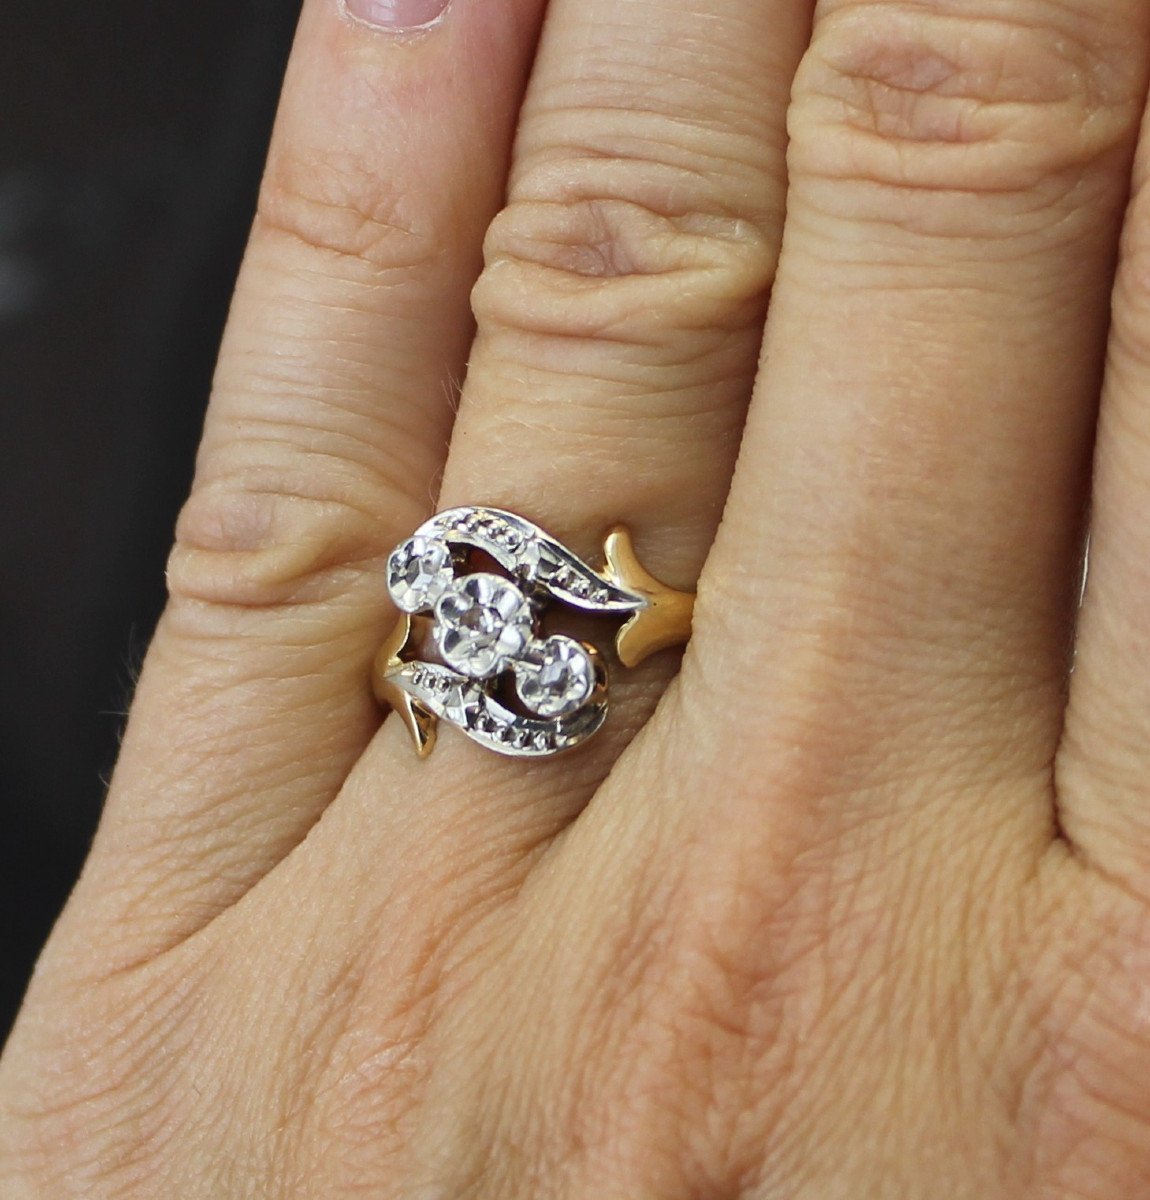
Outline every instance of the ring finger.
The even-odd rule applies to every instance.
[[[713,535],[727,491],[755,371],[767,298],[776,265],[785,197],[785,114],[791,80],[809,33],[809,12],[794,0],[711,0],[706,15],[672,0],[567,0],[551,6],[520,125],[507,205],[487,234],[485,270],[472,297],[479,326],[445,477],[442,505],[485,502],[527,515],[587,558],[595,559],[604,529],[617,521],[631,527],[645,566],[673,587],[691,588]],[[549,801],[541,815],[535,799],[546,762],[531,771],[477,751],[461,738],[443,739],[423,782],[430,793],[452,795],[439,781],[467,772],[471,795],[490,795],[502,807],[516,793],[547,831],[558,827],[589,795],[634,729],[647,718],[675,665],[665,660],[611,680],[612,719],[591,753],[563,761],[562,771],[545,776]],[[402,728],[391,722],[378,752],[406,756]],[[474,820],[490,829],[490,817],[471,805]]]

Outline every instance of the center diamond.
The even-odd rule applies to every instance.
[[[501,576],[477,572],[460,579],[441,596],[435,607],[436,624],[434,635],[439,651],[447,665],[472,679],[485,679],[502,673],[523,653],[533,635],[533,614],[529,604],[520,590]]]

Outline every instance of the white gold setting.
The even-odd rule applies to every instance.
[[[575,711],[587,701],[595,686],[595,667],[593,658],[584,645],[569,637],[557,635],[538,642],[516,662],[514,669],[517,695],[528,710],[542,717],[559,717]]]
[[[534,614],[526,598],[515,585],[494,574],[477,573],[462,578],[441,594],[434,607],[436,622],[434,633],[436,644],[446,664],[471,679],[488,679],[504,672],[520,659],[533,637]]]
[[[393,601],[402,612],[413,613],[434,605],[440,597],[455,581],[454,565],[450,547],[441,540],[417,535],[401,544],[389,557],[387,570],[388,588]]]
[[[579,746],[601,728],[609,710],[607,665],[595,645],[543,629],[543,617],[555,605],[626,619],[615,639],[617,657],[624,666],[635,666],[653,652],[688,640],[693,596],[661,585],[639,565],[625,529],[612,529],[605,544],[607,568],[598,572],[532,522],[503,510],[471,505],[438,513],[391,553],[386,572],[388,592],[404,616],[376,659],[375,687],[378,698],[401,714],[421,754],[430,753],[438,721],[448,721],[477,743],[512,757],[545,757]],[[468,562],[474,551],[486,556],[502,573]],[[408,656],[416,645],[439,656],[438,662]]]

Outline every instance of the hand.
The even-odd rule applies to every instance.
[[[1150,1194],[1150,212],[1137,164],[1102,384],[1115,259],[1150,66],[1150,7],[1141,0],[823,0],[811,22],[799,0],[553,0],[533,64],[543,0],[459,0],[438,20],[431,0],[353,0],[358,17],[426,22],[417,33],[377,30],[317,0],[307,5],[170,578],[172,596],[144,670],[103,823],[85,873],[43,957],[0,1070],[0,1191],[7,1200],[390,1198],[406,1200],[861,1200],[1126,1199]],[[625,521],[656,576],[701,591],[693,639],[677,679],[671,654],[615,680],[609,729],[572,757],[530,763],[493,756],[448,729],[424,763],[370,700],[369,664],[392,623],[381,572],[388,551],[426,517],[443,470],[439,505],[488,502],[522,512],[590,558],[605,525]],[[1092,504],[1091,579],[1077,611],[1087,500]]]

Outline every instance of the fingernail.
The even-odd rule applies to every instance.
[[[344,0],[346,11],[352,18],[374,27],[397,32],[415,31],[427,28],[437,23],[444,14],[451,0]]]

